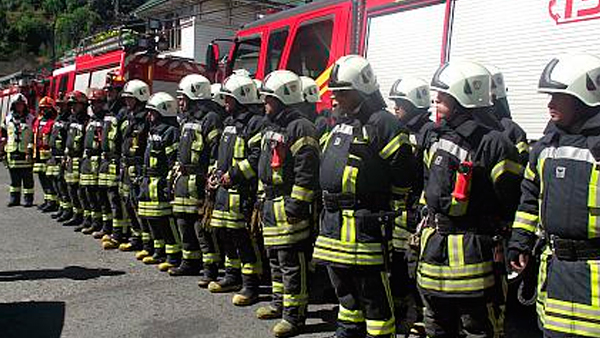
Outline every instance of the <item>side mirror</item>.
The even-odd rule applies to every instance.
[[[220,52],[219,45],[216,43],[212,42],[207,46],[206,59],[206,63],[205,61],[207,71],[213,73],[217,71],[218,69],[218,64],[220,57]]]

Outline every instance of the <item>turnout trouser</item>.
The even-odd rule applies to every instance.
[[[282,315],[283,319],[297,326],[305,324],[308,301],[308,290],[307,279],[308,267],[307,254],[309,246],[305,244],[296,244],[287,248],[268,248],[267,253],[271,270],[271,274],[273,293],[273,298],[271,304],[273,308],[282,310]]]
[[[363,268],[328,266],[329,275],[336,292],[339,302],[339,308],[337,324],[336,337],[344,338],[365,337],[395,337],[395,321],[392,296],[387,272],[379,267]]]
[[[10,182],[10,186],[9,190],[11,195],[18,196],[22,194],[27,198],[33,199],[34,190],[33,167],[13,168],[9,168]]]
[[[426,307],[424,315],[425,317],[425,325],[427,336],[433,338],[448,338],[455,337],[478,338],[491,338],[495,337],[496,316],[493,303],[484,297],[468,298],[445,298],[427,295],[422,296]]]

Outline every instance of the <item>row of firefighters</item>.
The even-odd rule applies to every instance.
[[[339,301],[336,337],[393,337],[412,307],[423,326],[412,326],[412,330],[429,337],[502,337],[508,272],[521,273],[539,264],[536,302],[539,324],[546,337],[600,337],[600,64],[600,58],[585,53],[559,56],[546,65],[539,82],[539,92],[550,94],[550,121],[542,138],[530,147],[522,129],[511,120],[502,73],[472,61],[450,62],[438,68],[430,83],[409,76],[395,82],[388,98],[395,102],[394,113],[388,111],[369,61],[357,55],[344,56],[333,65],[329,81],[333,102],[331,114],[316,115],[320,89],[314,81],[285,70],[274,71],[260,83],[240,70],[216,86],[200,75],[188,75],[180,81],[177,99],[164,92],[151,94],[147,83],[110,76],[105,89],[92,89],[87,96],[77,90],[54,102],[50,97],[41,99],[39,117],[31,122],[24,96],[15,96],[4,126],[5,152],[11,179],[9,206],[33,204],[33,172],[37,172],[45,195],[41,209],[63,224],[102,240],[102,248],[136,252],[136,258],[174,275],[200,275],[199,286],[214,292],[234,292],[233,305],[245,306],[257,303],[262,273],[271,277],[272,301],[255,312],[259,319],[280,319],[271,331],[277,338],[301,334],[307,315],[310,264],[324,264]]]

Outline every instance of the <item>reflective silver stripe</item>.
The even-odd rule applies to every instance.
[[[444,139],[440,139],[432,145],[429,152],[430,156],[435,153],[439,150],[442,150],[458,158],[462,162],[470,160],[471,156],[469,151],[463,148],[451,141]]]
[[[544,160],[548,158],[557,159],[569,159],[579,161],[587,162],[593,164],[597,163],[589,149],[580,148],[569,146],[564,146],[562,147],[550,147],[543,149],[539,156],[539,161]]]

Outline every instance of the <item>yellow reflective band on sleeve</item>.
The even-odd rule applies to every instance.
[[[319,150],[319,145],[318,141],[311,137],[306,136],[299,139],[290,147],[290,151],[294,157],[298,151],[303,147],[306,146],[310,146],[314,147],[318,152]]]
[[[249,146],[253,146],[260,142],[262,138],[262,134],[260,133],[258,133],[249,139],[248,144]]]
[[[529,150],[529,146],[527,142],[523,141],[516,144],[516,147],[519,153],[528,152]]]
[[[305,306],[308,302],[308,295],[300,295],[284,294],[283,297],[283,306],[286,307],[300,307]]]
[[[513,161],[509,160],[503,160],[494,166],[491,172],[491,178],[494,183],[505,173],[511,173],[517,176],[521,176],[523,173],[523,166]]]
[[[354,210],[342,210],[342,221],[341,236],[342,242],[352,243],[356,243],[356,220],[354,216]]]
[[[450,267],[460,267],[465,265],[464,244],[464,235],[460,234],[456,235],[447,235],[448,249],[448,258]]]
[[[210,131],[207,136],[207,141],[210,142],[211,142],[220,135],[221,131],[220,129],[214,129]]]
[[[172,215],[172,208],[169,202],[162,202],[150,201],[152,202],[144,201],[140,201],[138,204],[138,215],[141,217],[161,217],[168,216]]]
[[[292,225],[290,225],[286,222],[282,222],[275,226],[263,227],[263,237],[265,246],[269,246],[288,245],[297,243],[310,237],[310,223],[307,221],[302,221]]]
[[[525,170],[524,177],[524,178],[528,180],[533,181],[535,180],[536,176],[535,172],[531,169],[529,165],[527,165]]]
[[[253,168],[252,168],[248,159],[246,159],[237,163],[238,166],[244,177],[248,180],[249,180],[256,176],[256,174]]]
[[[591,171],[591,175],[589,184],[588,195],[588,207],[589,211],[588,224],[588,238],[595,238],[600,237],[600,188],[598,187],[600,174],[600,170],[594,166]]]
[[[276,294],[282,294],[284,291],[284,284],[280,282],[272,281],[272,292]]]
[[[356,323],[361,323],[365,322],[365,318],[363,312],[360,310],[351,310],[344,308],[340,303],[339,307],[338,316],[338,320],[347,322]]]
[[[350,166],[346,166],[343,173],[342,182],[342,192],[345,193],[355,194],[356,192],[356,185],[358,173],[358,168],[357,168]]]
[[[165,153],[168,155],[172,153],[178,149],[180,143],[176,142],[171,145],[166,147],[165,148]]]
[[[292,198],[309,203],[313,201],[314,197],[314,191],[311,190],[297,185],[294,185],[292,189],[291,196]]]
[[[379,154],[381,158],[386,159],[387,159],[391,156],[404,144],[408,142],[409,142],[408,137],[406,134],[402,133],[393,138],[380,152]]]
[[[536,215],[521,211],[517,211],[512,227],[514,229],[521,229],[532,233],[536,233],[537,226],[540,218]]]
[[[392,315],[392,317],[386,321],[374,320],[366,319],[367,328],[367,332],[369,336],[374,336],[372,337],[381,336],[387,336],[395,334],[395,319]]]

